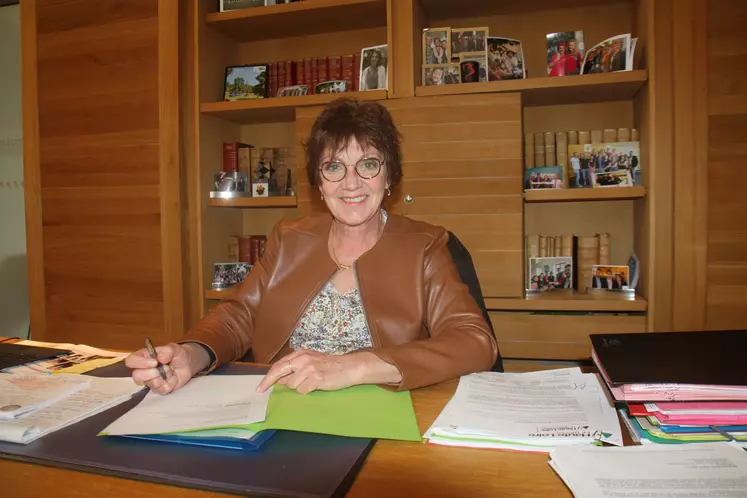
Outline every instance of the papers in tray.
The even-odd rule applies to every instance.
[[[563,447],[552,450],[550,465],[559,475],[577,498],[608,496],[644,496],[652,498],[695,496],[747,496],[747,453],[738,446],[731,443],[704,443],[699,445],[662,447],[644,446],[634,446],[618,448],[578,447]]]
[[[19,374],[51,373],[58,374],[80,374],[121,361],[128,353],[114,352],[100,349],[85,345],[78,345],[63,343],[53,343],[24,340],[16,344],[23,345],[69,350],[69,354],[5,369],[4,372]]]
[[[60,399],[88,386],[91,382],[91,378],[70,375],[52,376],[34,374],[36,375],[0,375],[0,421],[14,419],[25,414],[52,404]]]
[[[454,395],[424,437],[434,444],[547,452],[557,446],[596,443],[601,441],[622,446],[621,430],[615,410],[595,374],[583,374],[578,368],[570,368],[518,374],[486,372],[463,376]]]
[[[110,378],[82,377],[74,376],[87,380],[83,387],[76,390],[50,404],[42,406],[32,411],[24,413],[13,419],[0,421],[0,440],[24,444],[28,443],[51,432],[58,430],[125,401],[142,388],[136,385],[131,378]],[[40,374],[38,378],[54,379],[59,378]],[[17,377],[14,374],[0,377],[11,378]]]

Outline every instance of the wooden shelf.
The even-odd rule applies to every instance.
[[[568,202],[591,201],[618,200],[622,200],[642,198],[646,195],[646,188],[641,186],[635,186],[633,187],[617,187],[583,188],[549,189],[530,190],[524,192],[525,202]]]
[[[208,206],[219,207],[248,208],[288,208],[297,207],[297,196],[275,196],[273,197],[245,197],[225,199],[217,198],[209,198]]]
[[[647,80],[647,70],[637,70],[620,72],[559,77],[544,77],[515,80],[470,83],[436,86],[417,86],[415,92],[417,96],[455,95],[464,94],[512,92],[521,92],[523,105],[529,106],[559,105],[623,100],[631,100]]]
[[[640,296],[632,296],[626,293],[621,293],[610,291],[591,291],[587,294],[580,294],[570,290],[558,290],[530,295],[522,299],[485,298],[486,305],[489,310],[514,311],[578,311],[601,312],[643,312],[647,310],[647,301]]]
[[[385,26],[387,21],[386,0],[308,0],[308,1],[243,9],[226,12],[209,13],[206,18],[207,25],[223,33],[234,40],[241,42],[303,36],[307,35]]]
[[[559,8],[557,0],[524,0],[517,2],[501,2],[494,0],[471,0],[456,2],[452,0],[419,0],[428,18],[432,20],[487,16],[492,15],[503,15],[546,10],[555,10]],[[562,8],[566,9],[582,7],[591,7],[607,3],[616,3],[622,0],[567,0],[562,3]]]
[[[227,288],[218,290],[212,289],[207,289],[205,292],[205,299],[214,300],[220,300],[224,298],[230,296],[236,292],[239,286],[235,285]]]
[[[282,97],[234,101],[207,102],[200,105],[201,113],[214,116],[222,119],[240,124],[245,124],[266,122],[293,121],[295,117],[295,107],[322,105],[341,97],[348,97],[366,101],[375,100],[383,100],[387,98],[387,90],[372,90],[373,91],[337,93],[339,94],[322,94],[292,97]]]

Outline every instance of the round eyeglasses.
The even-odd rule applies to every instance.
[[[348,170],[348,165],[338,160],[333,160],[322,163],[320,167],[320,172],[324,179],[330,182],[341,182],[345,177]],[[358,176],[367,180],[374,178],[381,172],[382,162],[379,158],[363,158],[356,163],[354,168]]]

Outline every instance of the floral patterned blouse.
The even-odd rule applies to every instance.
[[[302,316],[290,339],[290,345],[294,350],[301,349],[306,349],[328,354],[343,354],[364,348],[372,348],[373,345],[360,293],[357,287],[341,294],[329,280],[312,301]],[[385,225],[387,220],[387,213],[383,209],[380,214]]]

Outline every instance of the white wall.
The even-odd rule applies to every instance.
[[[29,316],[26,264],[26,245],[24,208],[21,105],[20,9],[18,5],[0,7],[0,336],[12,337],[17,336],[25,338],[28,334]]]

